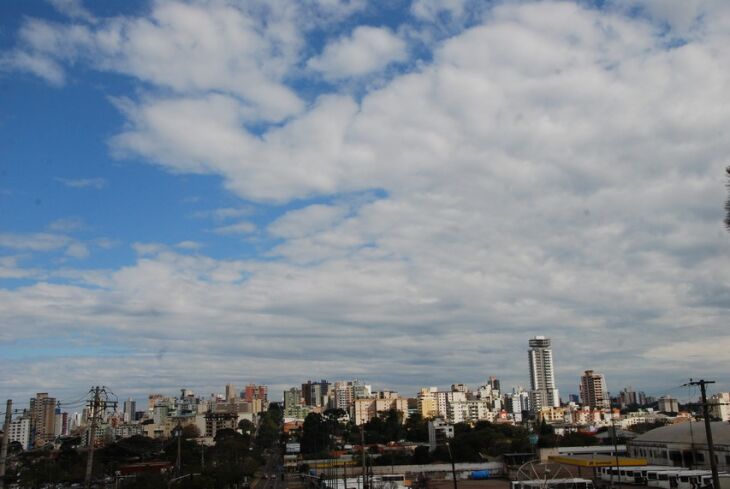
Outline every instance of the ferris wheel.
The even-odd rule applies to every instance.
[[[530,461],[524,464],[517,469],[516,479],[511,486],[515,489],[583,489],[593,484],[586,484],[586,480],[577,478],[567,469],[563,465],[551,462]]]

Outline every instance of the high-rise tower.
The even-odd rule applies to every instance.
[[[596,373],[592,370],[586,370],[583,376],[581,377],[580,392],[582,404],[587,407],[596,408],[606,408],[610,407],[610,400],[608,396],[605,380],[603,374]]]
[[[551,340],[543,336],[537,336],[529,340],[529,348],[528,352],[530,372],[531,391],[530,392],[530,407],[533,412],[537,412],[544,407],[558,407],[560,403],[559,393],[555,385]]]

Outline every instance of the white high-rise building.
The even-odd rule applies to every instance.
[[[24,414],[23,416],[11,421],[9,428],[9,436],[8,440],[11,442],[15,441],[19,442],[24,450],[28,450],[30,445],[31,425],[31,419]]]
[[[544,407],[559,407],[560,403],[559,392],[555,385],[554,370],[553,360],[551,346],[551,340],[543,336],[537,336],[529,340],[529,346],[528,355],[529,359],[531,390],[530,393],[530,407],[533,412],[538,412]]]

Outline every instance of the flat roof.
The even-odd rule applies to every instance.
[[[547,460],[556,463],[581,467],[600,467],[619,466],[623,467],[630,466],[643,466],[647,465],[646,459],[640,458],[619,457],[596,455],[574,455],[570,456],[564,455],[550,455]]]

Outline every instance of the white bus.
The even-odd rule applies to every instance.
[[[657,473],[663,471],[679,470],[678,468],[669,466],[632,466],[616,467],[610,466],[608,467],[602,467],[598,469],[598,474],[601,480],[607,482],[613,481],[619,483],[635,485],[646,485],[648,480],[648,472]]]
[[[511,481],[511,489],[594,489],[593,483],[591,480],[579,478],[567,478],[563,479],[541,479],[517,481]]]

